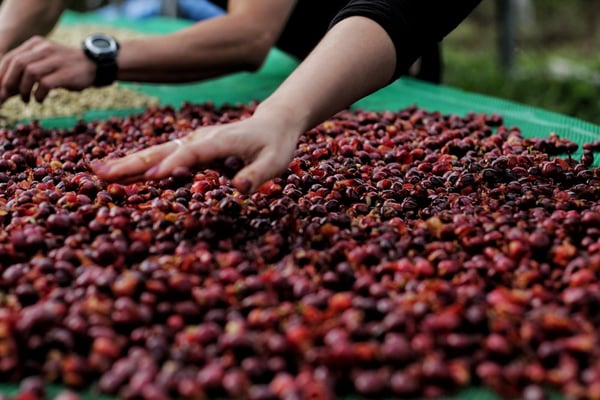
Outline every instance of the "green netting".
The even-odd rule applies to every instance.
[[[567,137],[580,144],[600,138],[600,126],[559,114],[487,96],[479,95],[440,85],[432,85],[409,79],[401,79],[396,82],[356,103],[353,107],[376,111],[387,110],[396,110],[412,105],[422,108],[447,114],[451,113],[464,114],[468,112],[487,113],[498,113],[502,115],[507,125],[520,127],[526,137],[546,137],[551,131]],[[200,102],[211,101],[218,105],[225,103],[245,103],[255,100],[261,100],[269,95],[297,64],[294,59],[277,50],[272,50],[264,66],[257,73],[239,73],[223,78],[201,83],[174,85],[124,84],[127,86],[158,97],[162,105],[171,105],[177,107],[184,102]],[[66,25],[79,24],[104,24],[134,29],[141,32],[161,34],[175,31],[189,25],[186,21],[159,17],[135,22],[121,18],[106,20],[94,14],[80,14],[69,12],[63,15],[61,22]],[[445,399],[468,400],[496,400],[501,398],[487,390],[473,387],[463,390],[455,396]],[[84,120],[104,119],[113,116],[123,116],[142,110],[95,110],[84,113]],[[68,128],[78,120],[77,116],[46,119],[41,122],[43,126]],[[0,394],[14,394],[18,388],[16,384],[0,384]],[[92,390],[81,393],[85,399],[111,399],[107,397],[100,397]],[[50,395],[56,394],[62,388],[59,386],[49,386]],[[561,397],[553,394],[552,399],[558,399]]]

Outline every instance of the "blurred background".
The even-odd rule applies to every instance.
[[[600,0],[483,0],[477,9],[454,31],[443,41],[444,70],[443,83],[473,92],[482,93],[550,110],[600,124]]]
[[[444,41],[442,47],[443,71],[442,80],[444,84],[477,93],[481,93],[546,109],[600,124],[600,0],[483,0],[476,10],[453,32]],[[223,11],[212,6],[209,0],[88,0],[84,1],[73,1],[73,9],[81,11],[94,10],[108,15],[116,13],[125,14],[132,18],[143,18],[154,15],[162,15],[199,20],[217,15]]]

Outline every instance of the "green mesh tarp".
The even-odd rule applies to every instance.
[[[526,137],[545,137],[553,131],[580,144],[600,138],[600,126],[559,114],[487,96],[479,95],[440,85],[432,85],[409,79],[401,79],[356,103],[353,107],[375,111],[388,110],[397,110],[412,105],[446,114],[454,113],[463,115],[468,112],[487,113],[497,113],[503,116],[506,125],[519,127]],[[180,106],[184,102],[200,103],[206,101],[211,101],[217,105],[225,103],[233,104],[265,99],[293,69],[298,64],[294,59],[277,50],[273,50],[262,68],[256,73],[238,73],[230,76],[201,83],[171,85],[123,84],[128,87],[158,97],[162,105]],[[66,25],[83,24],[106,24],[153,34],[162,34],[178,30],[189,25],[186,21],[159,17],[140,21],[132,21],[120,18],[108,20],[93,14],[80,14],[69,12],[64,14],[61,23]],[[497,400],[501,398],[487,390],[479,388],[468,388],[447,399],[462,400]],[[83,118],[87,120],[103,119],[113,116],[122,116],[142,110],[94,110],[84,113]],[[73,125],[79,117],[74,116],[46,119],[41,122],[43,126],[68,128]],[[0,384],[0,394],[16,394],[17,384]],[[91,390],[81,393],[87,399],[111,399],[99,396]],[[59,386],[49,386],[50,397],[63,388]],[[551,399],[561,398],[552,394]]]

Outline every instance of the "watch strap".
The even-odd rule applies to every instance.
[[[94,86],[99,87],[110,85],[116,81],[118,72],[118,65],[116,59],[116,53],[108,57],[100,57],[96,55],[89,49],[85,45],[85,40],[83,43],[83,50],[86,56],[96,64],[96,73],[95,75]],[[117,50],[120,48],[118,41],[116,44]]]
[[[108,60],[96,61],[96,74],[94,84],[94,86],[101,87],[110,85],[116,81],[118,70],[118,66],[115,59]]]

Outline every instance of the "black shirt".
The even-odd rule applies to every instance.
[[[370,18],[380,24],[390,36],[395,46],[397,57],[396,78],[404,73],[421,54],[424,49],[440,41],[451,31],[479,4],[481,0],[313,0],[299,0],[276,44],[279,49],[301,60],[313,49],[331,26],[345,18],[358,15]],[[228,0],[213,0],[214,3],[226,9]]]
[[[296,5],[279,38],[276,43],[276,47],[300,60],[304,59],[326,33],[330,23],[336,15],[348,2],[348,0],[299,0]],[[210,0],[215,4],[225,9],[227,8],[227,0]]]

